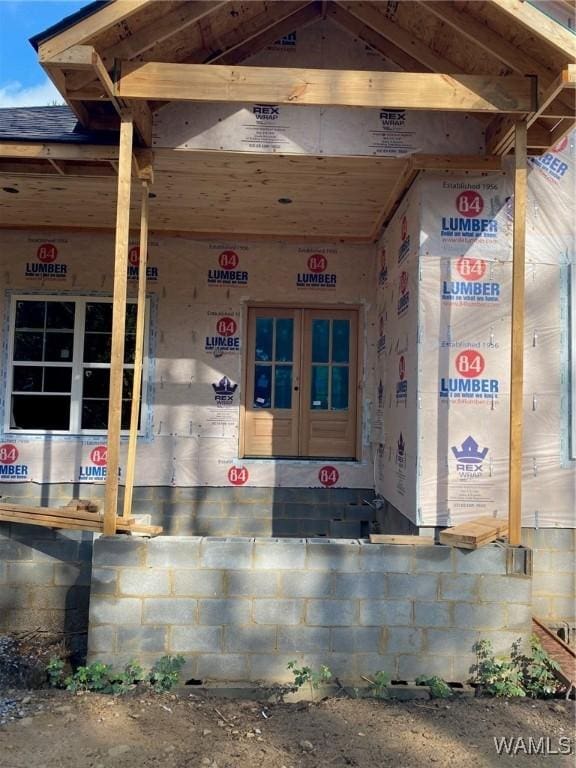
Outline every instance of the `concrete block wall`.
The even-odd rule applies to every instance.
[[[148,514],[153,524],[162,525],[168,535],[309,537],[324,536],[332,538],[358,538],[367,535],[369,523],[374,516],[372,509],[361,501],[374,499],[374,490],[368,489],[317,488],[185,487],[158,486],[134,488],[134,514]],[[64,484],[2,483],[0,493],[5,502],[33,504],[65,504],[72,498],[103,499],[104,484]],[[122,501],[123,488],[119,487]]]
[[[121,665],[134,658],[147,665],[165,654],[181,654],[186,658],[185,677],[201,681],[290,681],[287,665],[293,659],[316,668],[325,663],[341,679],[355,684],[379,670],[386,670],[394,680],[412,681],[420,674],[437,674],[449,681],[466,681],[475,658],[471,647],[478,638],[491,639],[497,652],[509,650],[514,639],[531,635],[531,578],[506,575],[506,551],[499,546],[491,546],[469,553],[445,547],[385,546],[354,540],[160,537],[149,540],[104,536],[95,541],[89,635],[89,659]]]
[[[575,575],[576,553],[576,529],[553,528],[531,529],[526,528],[522,531],[524,544],[533,550],[533,614],[552,627],[565,629],[568,624],[570,639],[576,643],[576,579]]]
[[[41,630],[65,637],[77,660],[81,660],[85,656],[91,576],[92,546],[93,534],[88,532],[58,531],[35,526],[0,523],[0,634],[5,632]]]

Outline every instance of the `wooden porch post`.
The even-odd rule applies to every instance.
[[[513,241],[512,296],[511,321],[511,360],[510,405],[509,474],[509,543],[517,547],[521,542],[522,472],[523,442],[523,374],[524,328],[525,256],[526,195],[527,189],[527,126],[525,121],[516,121],[515,126]]]
[[[118,172],[118,184],[115,253],[111,355],[107,448],[107,467],[103,529],[104,535],[113,535],[116,531],[116,525],[118,494],[123,373],[127,283],[132,156],[133,132],[132,116],[126,115],[121,120]]]
[[[124,504],[123,513],[124,517],[130,516],[132,508],[132,503],[140,406],[141,384],[143,364],[145,318],[146,312],[146,278],[148,239],[148,214],[149,208],[148,181],[142,181],[141,219],[139,253],[138,292],[135,349],[134,372],[132,395],[130,426],[126,471]]]

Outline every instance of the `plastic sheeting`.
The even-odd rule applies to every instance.
[[[386,416],[380,430],[373,435],[378,490],[413,521],[427,526],[456,524],[479,515],[507,515],[510,385],[510,325],[512,260],[511,175],[463,176],[426,174],[410,193],[420,206],[420,246],[417,271],[417,439],[415,493],[399,500],[393,477],[387,470],[387,453],[380,448],[381,434],[388,434]],[[575,527],[576,474],[573,453],[570,359],[574,360],[570,321],[570,269],[574,269],[574,134],[545,155],[531,159],[528,183],[525,324],[523,519],[525,525]],[[394,301],[382,265],[378,264],[378,310]],[[387,249],[402,216],[399,211],[379,245]]]
[[[364,421],[364,456],[361,462],[238,460],[239,405],[242,386],[242,356],[244,340],[244,305],[249,301],[322,304],[327,303],[362,304],[366,329],[371,327],[374,308],[374,288],[372,283],[373,247],[361,246],[229,242],[150,238],[148,289],[151,309],[148,372],[136,471],[136,485],[214,486],[231,485],[327,487],[372,487],[373,469],[369,453],[368,419]],[[2,324],[1,401],[0,406],[3,430],[8,419],[6,380],[8,368],[9,310],[13,295],[84,296],[110,296],[112,287],[113,239],[105,235],[1,232],[0,269],[5,289],[0,296]],[[69,482],[104,482],[106,473],[105,435],[28,435],[6,430],[0,437],[0,481]],[[326,268],[335,275],[336,287],[300,287],[298,277],[309,272],[309,256],[320,253],[326,258]],[[131,249],[129,294],[136,294],[137,253]],[[369,359],[372,342],[368,329],[362,342],[361,359]],[[372,390],[371,371],[366,367],[363,377],[364,392]],[[47,263],[57,266],[58,270],[41,275],[36,268]],[[121,463],[122,481],[126,447],[123,441]]]

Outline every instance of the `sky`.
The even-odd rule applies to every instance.
[[[46,106],[56,101],[62,104],[62,98],[47,77],[37,60],[37,54],[28,39],[39,33],[88,4],[90,0],[0,0],[0,107],[35,106]]]

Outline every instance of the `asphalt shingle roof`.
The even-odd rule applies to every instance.
[[[76,117],[68,106],[49,106],[39,107],[0,108],[0,140],[33,141],[97,144],[112,144],[117,143],[117,136],[115,132],[103,131],[93,131],[86,129],[79,125]]]

